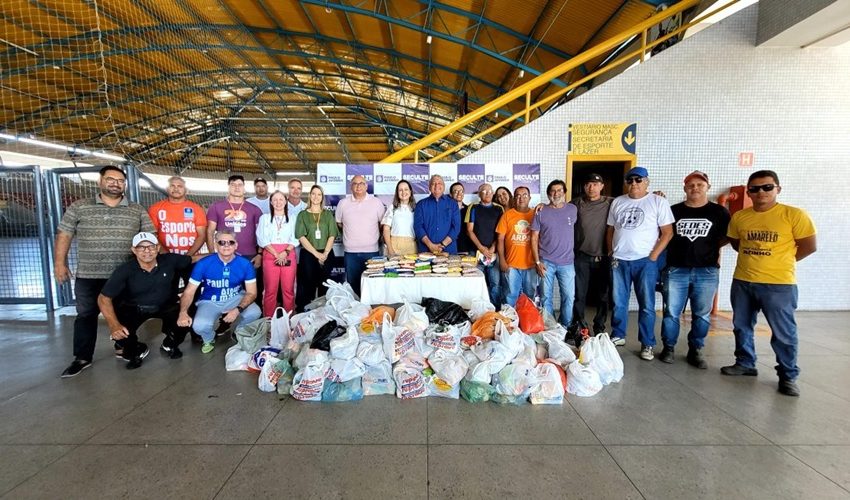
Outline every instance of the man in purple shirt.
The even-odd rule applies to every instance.
[[[378,255],[379,251],[380,224],[385,212],[385,207],[381,201],[367,192],[367,183],[365,177],[361,175],[355,175],[351,180],[351,195],[340,201],[336,208],[335,216],[337,224],[342,232],[346,280],[351,286],[355,293],[360,294],[360,281],[367,260]]]
[[[547,192],[550,202],[536,213],[531,224],[532,236],[532,255],[534,259],[537,273],[543,280],[543,304],[547,312],[554,316],[553,304],[554,284],[556,277],[558,282],[560,298],[560,324],[568,328],[571,322],[575,290],[574,247],[574,228],[577,218],[577,207],[566,202],[566,184],[561,180],[554,180],[547,186]]]

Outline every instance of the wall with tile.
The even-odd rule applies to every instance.
[[[552,179],[565,177],[568,123],[595,122],[637,122],[637,162],[649,169],[653,187],[666,192],[672,204],[683,200],[682,177],[697,167],[712,176],[712,200],[732,186],[745,183],[749,173],[760,168],[776,170],[784,187],[779,201],[806,209],[818,227],[818,252],[798,264],[797,274],[800,291],[799,308],[807,310],[850,310],[850,260],[844,247],[850,232],[850,199],[843,190],[850,163],[850,93],[847,89],[850,72],[850,44],[837,48],[793,49],[759,48],[755,47],[758,5],[754,5],[682,42],[464,159],[463,163],[512,162],[540,162],[544,187]],[[728,292],[737,254],[727,247],[723,252],[720,303],[722,309],[730,309]],[[753,152],[755,162],[752,168],[738,167],[738,153]]]

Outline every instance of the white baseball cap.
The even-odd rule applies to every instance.
[[[141,243],[146,241],[155,245],[158,244],[158,240],[154,234],[147,232],[140,232],[134,236],[132,242],[132,246],[135,247]]]

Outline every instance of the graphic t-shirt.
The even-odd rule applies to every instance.
[[[816,235],[816,228],[807,213],[801,209],[777,203],[774,207],[764,212],[756,212],[752,207],[737,212],[732,216],[727,233],[728,237],[739,240],[738,258],[734,278],[747,282],[773,284],[796,284],[795,272],[797,247],[795,241]]]
[[[196,241],[198,227],[206,227],[207,221],[204,209],[198,204],[188,200],[178,203],[174,203],[166,199],[153,204],[148,210],[149,215],[155,227],[160,244],[171,253],[185,255]]]
[[[534,268],[534,262],[531,247],[531,225],[534,214],[534,210],[528,210],[525,214],[513,209],[509,209],[500,219],[496,228],[496,232],[505,236],[505,259],[509,267],[522,270]]]
[[[216,222],[216,229],[232,229],[238,244],[237,253],[242,256],[251,258],[257,254],[256,229],[263,212],[254,205],[246,201],[239,203],[231,203],[226,199],[212,203],[209,208],[207,214],[208,221]]]
[[[654,194],[648,194],[641,198],[634,199],[624,195],[615,198],[611,205],[608,217],[607,226],[614,226],[613,249],[613,257],[620,260],[633,261],[648,257],[659,237],[659,227],[671,224],[675,222],[670,206],[666,199]]]
[[[719,243],[726,235],[730,218],[729,212],[720,205],[710,202],[701,207],[689,207],[683,202],[671,206],[676,221],[673,227],[674,235],[667,248],[667,265],[677,267],[719,267]]]
[[[209,300],[213,302],[224,302],[242,293],[245,283],[257,282],[254,268],[249,259],[236,255],[229,263],[224,263],[218,255],[214,254],[206,257],[197,262],[192,271],[189,282],[201,287],[201,294],[199,300]]]
[[[558,266],[574,263],[574,228],[577,218],[577,206],[567,203],[561,209],[548,206],[543,207],[533,218],[531,230],[539,232],[538,239],[538,251],[540,259],[552,262]]]

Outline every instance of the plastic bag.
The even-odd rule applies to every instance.
[[[427,392],[429,397],[441,397],[451,399],[459,399],[460,395],[460,381],[454,384],[450,384],[436,374],[426,378],[426,382]]]
[[[507,304],[504,304],[499,312],[499,314],[508,320],[510,326],[514,328],[519,328],[519,318],[516,310],[511,306]]]
[[[396,362],[413,349],[415,345],[414,334],[406,325],[394,326],[388,314],[385,315],[381,332],[385,356],[393,363]]]
[[[309,312],[299,314],[292,317],[290,321],[291,325],[290,338],[297,343],[303,344],[312,342],[315,334],[323,325],[331,320],[326,316],[324,307]]]
[[[428,345],[434,349],[456,353],[460,353],[460,341],[461,335],[458,326],[437,324],[429,326],[425,331],[425,338]]]
[[[229,348],[225,355],[225,367],[227,371],[248,371],[248,365],[251,359],[251,354],[244,351],[237,345],[234,345]]]
[[[476,382],[464,379],[460,383],[460,396],[468,402],[473,403],[485,402],[489,401],[494,393],[495,395],[495,389],[487,383]]]
[[[520,395],[510,395],[502,394],[495,392],[491,397],[491,402],[502,405],[523,405],[528,403],[528,392]]]
[[[597,372],[592,368],[583,364],[576,360],[567,367],[567,392],[582,397],[590,397],[595,395],[604,387]]]
[[[396,312],[395,319],[393,323],[397,326],[403,326],[414,333],[423,333],[429,324],[428,317],[421,305],[409,303],[405,298],[404,303]]]
[[[251,356],[251,358],[248,363],[248,371],[259,373],[268,359],[279,359],[280,350],[269,346],[266,346],[261,348]]]
[[[396,385],[396,394],[399,399],[409,399],[423,397],[427,397],[427,390],[423,374],[419,371],[402,364],[398,364],[393,370],[393,375]]]
[[[516,310],[519,320],[519,326],[522,331],[528,334],[542,332],[545,328],[542,316],[531,300],[526,295],[521,293],[516,304]]]
[[[518,354],[523,350],[523,342],[522,337],[525,335],[518,329],[513,329],[513,331],[509,331],[509,328],[502,322],[497,322],[495,325],[495,339],[503,344],[512,354],[512,358]]]
[[[494,339],[495,335],[495,326],[497,321],[503,322],[506,326],[510,326],[511,322],[510,319],[499,313],[493,312],[487,312],[482,315],[472,324],[471,335],[476,336],[483,339],[490,340]]]
[[[622,359],[616,347],[610,339],[609,333],[602,333],[596,336],[599,349],[603,358],[606,359],[611,370],[611,375],[610,382],[618,383],[622,378],[624,374],[624,367]]]
[[[288,360],[283,359],[276,363],[275,370],[280,371],[280,376],[277,383],[277,392],[282,395],[289,394],[292,386],[295,373],[294,369],[291,365]]]
[[[428,360],[437,377],[444,381],[450,386],[456,386],[463,378],[466,374],[468,369],[468,364],[463,356],[445,351],[436,350]]]
[[[276,364],[281,360],[271,357],[265,362],[258,377],[258,389],[263,392],[275,392],[277,388],[277,384],[282,372],[275,369]]]
[[[252,355],[267,344],[267,336],[270,330],[270,320],[267,318],[260,318],[245,324],[241,324],[236,328],[235,333],[237,343],[242,350]]]
[[[319,328],[316,332],[310,344],[311,349],[317,349],[325,351],[330,351],[330,342],[334,339],[346,333],[346,329],[343,327],[338,325],[335,320],[331,320]]]
[[[350,325],[346,330],[345,334],[330,341],[330,354],[332,358],[341,359],[350,359],[355,357],[357,352],[357,348],[359,344],[359,336],[355,325]]]
[[[587,338],[581,345],[580,357],[580,361],[584,364],[592,368],[599,376],[599,378],[603,385],[607,385],[612,382],[616,376],[615,367],[609,357],[604,354],[600,336]]]
[[[389,361],[385,360],[378,364],[370,366],[366,366],[366,370],[362,377],[362,382],[363,392],[365,396],[388,394],[394,394],[396,390],[396,386],[393,377],[392,367]]]
[[[564,395],[566,388],[566,376],[562,368],[558,365],[552,362],[542,362],[534,370],[534,382],[531,389],[530,400],[531,404],[563,404]]]
[[[362,386],[361,379],[358,377],[345,382],[339,382],[329,381],[325,383],[321,396],[322,402],[337,402],[358,401],[364,398],[364,392]]]
[[[491,374],[497,373],[514,358],[513,353],[501,343],[497,341],[489,341],[473,347],[472,350],[482,363],[487,362],[492,363],[493,370]]]
[[[329,357],[328,352],[316,349],[303,349],[296,358],[294,362],[295,368],[300,370],[309,365],[325,364],[329,364]]]
[[[330,380],[336,382],[346,382],[355,378],[359,378],[365,373],[366,369],[365,365],[359,360],[356,358],[351,358],[349,359],[332,359],[330,363],[330,367],[326,376]]]
[[[351,304],[350,308],[342,312],[342,318],[344,326],[352,326],[356,327],[360,325],[363,318],[365,318],[369,313],[371,309],[368,305],[357,302]]]
[[[473,300],[470,309],[468,313],[469,318],[473,321],[475,321],[488,312],[495,312],[495,306],[488,300],[478,298]]]
[[[293,398],[304,401],[320,401],[321,399],[325,381],[325,373],[327,366],[326,364],[311,364],[296,373],[294,377],[290,393]]]
[[[556,361],[562,368],[566,368],[571,363],[577,359],[571,347],[562,340],[563,337],[559,337],[550,331],[544,331],[542,336],[548,347],[548,357]]]
[[[396,310],[389,306],[382,305],[371,309],[368,315],[361,320],[360,327],[361,331],[368,333],[373,332],[383,321],[384,314],[389,314],[392,321],[395,321]]]
[[[521,364],[533,368],[538,364],[538,359],[537,355],[538,347],[534,340],[529,336],[520,333],[522,341],[522,349],[518,355],[512,360],[512,364]]]
[[[455,303],[446,301],[442,301],[438,299],[429,297],[422,300],[422,305],[425,309],[426,315],[431,323],[437,323],[451,325],[459,324],[469,320],[469,318],[461,306]]]
[[[526,365],[520,365],[510,364],[493,376],[492,383],[495,389],[498,394],[513,396],[528,396],[531,386],[534,381],[533,374],[534,368]]]
[[[378,365],[379,364],[386,360],[384,351],[382,345],[369,342],[361,341],[358,345],[356,353],[357,359],[361,360],[365,365],[370,366]]]
[[[281,307],[279,307],[272,313],[270,324],[270,334],[269,345],[282,350],[289,341],[290,331],[290,313]]]

